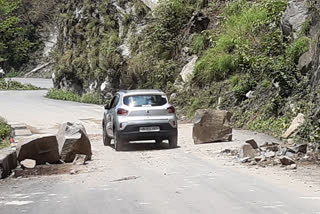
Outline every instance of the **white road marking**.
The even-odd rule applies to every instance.
[[[31,193],[31,195],[39,195],[46,194],[46,192],[34,192],[36,193]]]
[[[305,199],[316,200],[320,200],[320,197],[300,197],[301,199]]]
[[[139,205],[150,205],[152,203],[144,202],[139,202]]]
[[[5,205],[17,205],[18,206],[30,204],[35,202],[31,201],[12,201],[10,202],[6,202]]]

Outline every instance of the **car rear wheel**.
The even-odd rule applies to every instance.
[[[121,151],[123,148],[123,144],[126,142],[122,139],[115,133],[114,138],[114,142],[115,150],[117,151]]]
[[[172,148],[176,148],[177,146],[177,136],[171,136],[169,139],[169,147]]]
[[[108,137],[105,127],[104,123],[103,126],[103,143],[105,146],[109,146],[111,143],[111,138]]]

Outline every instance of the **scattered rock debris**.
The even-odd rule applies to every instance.
[[[254,139],[250,139],[245,141],[244,145],[241,145],[239,149],[225,149],[220,152],[223,154],[237,156],[240,163],[252,165],[253,166],[257,165],[261,167],[281,165],[286,170],[296,170],[299,161],[310,161],[314,160],[314,154],[310,151],[308,151],[308,144],[302,144],[298,145],[294,144],[289,145],[287,144],[281,144],[274,142],[265,142],[259,145]]]

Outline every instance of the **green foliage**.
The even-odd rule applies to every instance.
[[[8,141],[8,137],[10,136],[11,132],[11,130],[9,126],[6,122],[4,118],[0,117],[0,149],[4,148],[10,145]]]
[[[292,59],[293,62],[298,63],[298,61],[301,55],[307,51],[309,50],[309,46],[310,40],[308,37],[304,36],[297,39],[288,47],[287,52],[287,56]]]
[[[199,53],[204,50],[208,46],[207,35],[203,34],[194,34],[192,37],[192,45],[191,43],[192,51],[195,53]]]
[[[134,4],[135,12],[137,15],[137,16],[141,18],[142,17],[146,16],[149,10],[147,6],[141,1],[139,0],[135,0]]]
[[[264,118],[259,117],[249,122],[248,122],[247,126],[250,130],[259,131],[270,133],[271,133],[275,136],[280,137],[284,132],[287,128],[289,128],[291,121],[286,117],[282,117],[274,118],[276,117]]]
[[[102,104],[106,103],[104,101],[99,94],[95,93],[86,93],[82,95],[80,95],[72,91],[64,89],[50,89],[48,92],[47,97],[53,99],[61,100],[78,102],[96,104]]]
[[[12,67],[18,69],[22,64],[27,62],[30,58],[30,54],[33,50],[37,43],[37,39],[35,29],[32,25],[25,24],[16,11],[21,7],[21,0],[0,0],[0,61],[3,67]]]
[[[3,90],[38,90],[41,88],[32,85],[30,84],[23,84],[19,82],[10,80],[6,82],[5,80],[0,78],[0,91]]]
[[[244,100],[246,98],[245,94],[255,87],[256,83],[248,74],[244,75],[238,76],[233,76],[231,79],[232,91],[236,99],[240,100]]]
[[[248,71],[248,66],[250,67],[252,62],[257,55],[257,53],[264,53],[264,37],[266,33],[276,31],[273,26],[277,24],[279,18],[286,6],[283,0],[267,0],[256,3],[250,2],[243,0],[238,0],[227,5],[224,10],[224,23],[222,24],[221,33],[212,41],[213,45],[196,64],[195,73],[196,71],[195,81],[203,84],[213,81],[220,81],[226,79],[231,74],[237,71]]]

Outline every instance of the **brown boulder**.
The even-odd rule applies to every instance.
[[[30,138],[28,138],[24,141],[21,141],[21,143],[18,143],[17,148],[18,159],[20,162],[26,159],[31,159],[35,160],[37,165],[41,164],[45,164],[46,162],[51,163],[57,163],[59,160],[58,144],[57,141],[56,136],[44,136],[40,137],[34,136]]]
[[[74,123],[67,122],[67,123],[62,124],[57,134],[57,138],[59,147],[59,153],[62,160],[67,163],[72,163],[76,156],[76,154],[82,154],[87,156],[87,160],[90,160],[92,155],[91,148],[91,144],[84,127],[82,124]]]
[[[232,128],[230,125],[230,121],[232,113],[222,110],[218,110],[202,109],[196,111],[194,120],[193,131],[193,139],[195,144],[207,143],[211,142],[227,140],[230,141],[232,140]]]

